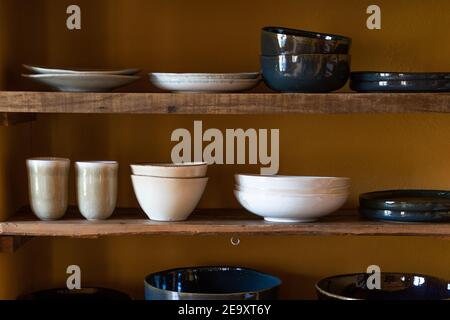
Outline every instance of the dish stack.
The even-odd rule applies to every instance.
[[[111,70],[84,70],[56,69],[24,65],[24,68],[33,74],[23,74],[22,76],[60,91],[67,92],[108,92],[123,86],[125,86],[139,79],[141,77],[135,75],[141,71],[137,69]]]
[[[275,176],[249,175],[236,175],[235,180],[236,184],[234,193],[239,203],[246,209],[270,222],[289,223],[296,223],[311,222],[330,214],[341,208],[346,202],[350,193],[350,178],[328,177]]]
[[[264,27],[261,33],[261,64],[264,81],[272,90],[283,92],[331,92],[342,88],[348,80],[350,73],[350,57],[351,39],[343,36],[277,27]]]
[[[450,92],[450,73],[411,73],[389,72],[353,72],[351,75],[351,81],[350,86],[352,90],[360,92]]]
[[[197,206],[205,190],[208,180],[206,176],[208,163],[183,163],[181,164],[131,164],[132,173],[131,177],[134,191],[140,206],[151,220],[160,221],[185,221]]]

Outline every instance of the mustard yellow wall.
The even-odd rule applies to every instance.
[[[9,72],[6,85],[12,89],[36,88],[19,78],[20,63],[93,67],[140,67],[145,71],[241,71],[258,70],[259,28],[265,25],[280,25],[346,34],[353,37],[353,70],[371,69],[433,71],[450,70],[448,31],[449,1],[376,1],[382,8],[382,31],[370,31],[365,28],[366,10],[371,1],[351,0],[340,1],[238,0],[219,1],[197,0],[98,0],[92,1],[30,0],[26,1],[6,1],[11,36],[7,55]],[[356,207],[358,193],[377,189],[414,187],[450,189],[450,117],[445,115],[257,116],[41,115],[32,126],[30,140],[33,155],[67,156],[73,160],[92,159],[117,159],[121,162],[119,206],[137,206],[129,180],[128,163],[136,161],[169,161],[171,148],[170,135],[175,128],[192,128],[193,120],[203,120],[204,128],[281,128],[280,173],[306,175],[340,175],[353,177],[352,197],[346,207]],[[421,272],[449,278],[450,246],[447,240],[420,238],[327,237],[245,237],[239,247],[232,247],[228,237],[121,237],[95,240],[63,239],[37,239],[27,245],[16,255],[21,272],[26,272],[14,289],[0,286],[0,297],[13,298],[18,289],[29,290],[64,285],[67,265],[77,264],[82,267],[84,284],[110,286],[125,290],[137,298],[142,297],[142,279],[147,273],[177,266],[214,264],[228,264],[248,266],[280,275],[285,283],[282,292],[283,298],[314,298],[314,281],[331,274],[364,271],[369,264],[379,264],[383,270]],[[201,207],[238,207],[232,195],[233,173],[257,172],[256,166],[213,166],[210,170],[211,179]],[[65,8],[74,2],[82,6],[82,31],[70,32],[65,29]],[[2,264],[7,272],[13,258],[0,255],[0,280],[5,277]],[[153,90],[144,80],[124,90]],[[25,194],[26,184],[18,185]]]

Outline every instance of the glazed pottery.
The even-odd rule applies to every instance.
[[[300,55],[261,56],[261,64],[264,81],[272,90],[283,92],[331,92],[340,89],[347,83],[350,72],[350,55],[325,54],[304,54]]]
[[[195,162],[193,163],[175,163],[171,164],[155,163],[131,164],[132,173],[133,175],[152,176],[157,177],[180,178],[190,178],[205,177],[208,169],[208,164],[203,162]]]
[[[391,190],[387,191],[383,191],[361,194],[359,198],[360,203],[360,207],[365,209],[380,210],[409,211],[450,211],[450,191],[426,190]]]
[[[35,215],[42,220],[56,220],[63,217],[68,207],[68,185],[70,165],[70,160],[61,158],[33,158],[26,161],[28,170],[29,190],[29,197],[31,208]]]
[[[145,299],[148,300],[273,300],[277,298],[278,290],[281,284],[281,280],[276,277],[253,270],[237,267],[196,267],[190,268],[174,269],[148,275],[145,279]]]
[[[330,300],[439,300],[450,299],[450,282],[425,275],[400,273],[381,273],[381,289],[368,289],[367,283],[371,274],[360,274],[340,275],[327,278],[320,281],[316,284],[316,288],[319,299]]]
[[[329,34],[279,27],[264,27],[261,32],[261,53],[266,56],[289,55],[322,53],[335,54],[347,54],[349,53],[352,41],[350,38],[344,36]]]
[[[420,73],[404,72],[385,72],[363,71],[358,72],[351,72],[351,80],[360,82],[383,81],[397,81],[420,80],[435,80],[450,79],[450,73],[426,73],[418,72]]]
[[[318,189],[302,189],[298,190],[292,189],[293,190],[285,189],[276,189],[269,186],[265,188],[264,187],[256,188],[248,187],[237,185],[235,185],[235,190],[239,191],[248,192],[262,192],[279,194],[290,195],[307,195],[330,194],[336,194],[349,193],[350,186],[340,188],[326,189],[328,188]]]
[[[109,218],[112,214],[116,206],[117,198],[118,163],[114,161],[97,161],[93,162],[76,162],[77,188],[77,192],[78,206],[81,213],[87,220],[104,220]]]
[[[17,299],[20,300],[31,300],[54,301],[77,301],[79,300],[83,301],[120,300],[131,300],[128,295],[119,291],[110,289],[102,288],[83,288],[78,290],[74,290],[64,289],[50,289],[39,291],[22,296]]]
[[[235,177],[235,183],[241,187],[261,189],[269,191],[286,190],[293,190],[298,192],[315,189],[331,189],[348,188],[351,182],[350,178],[342,177],[323,177],[301,176],[284,176],[278,175],[278,176],[243,174],[237,174]]]
[[[406,211],[384,210],[377,210],[360,208],[359,211],[360,215],[368,219],[375,220],[389,221],[398,222],[450,222],[450,210],[442,211]]]
[[[82,70],[64,69],[58,68],[51,68],[36,66],[27,65],[23,65],[24,68],[36,74],[48,74],[46,75],[53,74],[87,74],[120,75],[135,75],[141,71],[138,69],[133,69],[111,70],[90,70],[86,69]]]
[[[349,196],[349,193],[335,194],[303,195],[295,195],[270,192],[245,192],[235,190],[234,193],[237,200],[245,209],[252,213],[262,217],[267,221],[271,222],[288,223],[298,223],[313,222],[338,210],[345,204]]]
[[[218,93],[223,92],[239,92],[249,90],[257,86],[261,80],[261,77],[252,78],[254,77],[248,78],[248,72],[245,74],[247,77],[240,78],[235,75],[232,75],[228,78],[222,74],[216,75],[212,74],[208,75],[188,74],[172,74],[150,73],[150,80],[157,88],[168,91],[179,92],[214,92]]]
[[[350,83],[350,87],[353,91],[362,92],[450,92],[450,79],[437,79],[435,80],[391,80],[369,81],[362,81],[352,80]]]
[[[151,73],[150,75],[160,80],[171,81],[178,81],[201,80],[210,80],[214,81],[236,79],[236,80],[243,79],[257,79],[262,75],[258,72],[245,72],[243,73]]]
[[[193,211],[199,202],[205,190],[207,184],[208,178],[168,178],[131,175],[132,181],[135,194],[140,205],[143,210],[151,220],[160,221],[181,221],[186,220]]]
[[[35,81],[49,86],[55,89],[66,92],[107,92],[132,83],[139,79],[139,76],[116,75],[104,74],[32,74],[34,75],[24,74],[23,77],[29,78]]]

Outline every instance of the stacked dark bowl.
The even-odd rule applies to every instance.
[[[279,27],[264,27],[261,33],[261,64],[264,81],[272,90],[283,92],[331,92],[342,88],[348,80],[350,73],[350,65],[351,59],[349,54],[352,40],[348,37]]]

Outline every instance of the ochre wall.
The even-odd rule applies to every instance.
[[[13,89],[36,88],[18,77],[21,62],[61,66],[106,67],[139,67],[146,71],[258,71],[259,29],[265,25],[281,25],[351,35],[355,41],[352,52],[354,70],[372,69],[434,71],[450,69],[448,36],[450,1],[376,1],[382,7],[382,31],[370,31],[365,28],[366,7],[373,2],[356,0],[336,1],[327,0],[307,1],[270,0],[258,1],[212,1],[114,0],[76,1],[82,8],[83,23],[81,31],[70,32],[65,29],[65,8],[74,1],[46,0],[14,1],[6,1],[10,30],[16,36],[9,38],[7,87]],[[204,128],[280,128],[280,173],[304,175],[339,175],[353,177],[352,197],[346,207],[356,207],[358,193],[377,189],[414,187],[450,189],[450,118],[446,115],[234,116],[41,115],[32,126],[30,140],[33,155],[67,156],[73,160],[92,159],[117,159],[121,163],[119,206],[136,206],[129,179],[128,163],[136,161],[169,161],[171,148],[170,133],[177,128],[192,128],[194,120],[203,120]],[[386,271],[416,271],[449,278],[450,246],[447,240],[419,238],[325,237],[245,237],[239,247],[232,247],[228,237],[122,237],[94,240],[64,239],[35,239],[16,254],[22,272],[28,272],[14,288],[0,287],[1,298],[13,298],[18,289],[29,290],[64,285],[68,264],[81,265],[84,284],[116,287],[127,291],[137,298],[142,297],[142,282],[145,274],[162,269],[188,265],[228,264],[248,266],[279,275],[285,282],[282,292],[283,298],[314,298],[314,282],[327,275],[363,271],[369,264],[378,264]],[[258,171],[256,166],[212,166],[209,171],[211,179],[201,207],[237,207],[232,194],[233,173]],[[144,78],[141,82],[123,90],[153,90]],[[0,267],[10,268],[12,257],[0,255]],[[26,193],[26,184],[20,183],[21,192]],[[2,272],[0,281],[7,276]]]

